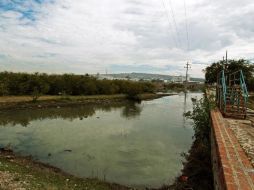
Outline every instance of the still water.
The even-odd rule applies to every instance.
[[[182,167],[182,160],[181,153],[188,151],[192,143],[193,130],[191,126],[191,120],[185,120],[182,113],[192,109],[192,103],[191,98],[199,98],[203,95],[199,93],[190,93],[165,97],[149,101],[144,101],[140,104],[128,103],[118,103],[108,106],[84,106],[72,108],[55,108],[36,110],[27,110],[7,112],[0,113],[0,147],[10,146],[17,153],[21,155],[31,155],[38,160],[60,168],[65,171],[80,177],[97,177],[108,181],[136,187],[158,187],[162,185],[171,183],[175,177],[179,174]]]

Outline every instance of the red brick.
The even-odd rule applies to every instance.
[[[227,190],[251,190],[251,187],[254,187],[250,185],[248,179],[251,179],[254,185],[254,175],[252,172],[249,176],[243,171],[247,168],[252,168],[251,164],[243,150],[240,145],[234,133],[230,128],[226,126],[225,122],[220,112],[216,111],[211,111],[212,121],[212,130],[213,134],[212,138],[214,138],[214,144],[216,149],[213,153],[217,154],[218,160],[217,166],[219,170],[217,174],[220,180],[221,180],[221,184],[225,184]]]
[[[234,184],[228,184],[227,186],[226,184],[226,189],[229,190],[238,190],[237,186]]]

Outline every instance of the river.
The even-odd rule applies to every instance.
[[[184,119],[183,113],[192,109],[192,103],[191,98],[202,98],[202,93],[188,93],[187,95],[181,94],[148,101],[144,101],[139,104],[135,103],[118,103],[110,106],[96,105],[90,105],[77,107],[40,109],[36,110],[23,110],[3,112],[0,115],[0,146],[3,147],[9,146],[16,153],[20,155],[31,155],[34,159],[57,167],[71,174],[81,177],[99,178],[107,181],[135,187],[158,187],[164,184],[169,184],[179,175],[182,168],[182,158],[181,153],[186,152],[189,150],[193,141],[192,137],[194,133],[191,125],[193,121]]]

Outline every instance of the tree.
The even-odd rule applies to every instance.
[[[141,83],[138,83],[134,82],[136,83],[132,82],[134,83],[129,83],[128,88],[127,87],[128,91],[127,94],[129,99],[136,99],[134,100],[138,99],[137,100],[139,99],[138,95],[142,93],[142,88]]]
[[[56,74],[50,75],[43,73],[42,74],[36,73],[32,74],[24,73],[0,72],[0,95],[31,95],[34,102],[42,95],[59,95],[63,94],[70,95],[85,95],[108,94],[130,94],[130,96],[135,96],[140,93],[153,92],[154,86],[149,82],[136,82],[128,80],[100,80],[93,76],[87,75],[78,75],[70,74],[58,75]]]
[[[242,70],[245,77],[245,80],[247,84],[247,86],[251,88],[254,85],[253,82],[254,65],[252,64],[248,61],[243,59],[238,59],[240,60],[229,60],[227,64],[225,64],[225,72],[228,73],[232,73],[237,71]],[[211,84],[217,82],[217,75],[223,68],[223,63],[226,63],[222,61],[217,61],[219,62],[212,63],[212,65],[207,67],[205,70],[205,77],[206,81],[204,81],[208,84]]]
[[[219,61],[219,62],[212,63],[212,65],[207,67],[206,66],[205,73],[205,81],[207,84],[211,84],[217,82],[217,75],[223,68],[223,61]]]
[[[8,94],[8,90],[5,84],[6,83],[0,82],[0,96],[3,96]]]
[[[32,74],[33,78],[32,76],[29,82],[29,85],[30,93],[32,97],[32,101],[35,102],[36,102],[38,98],[42,95],[47,93],[49,90],[49,85],[42,79],[41,75],[40,75],[37,73],[36,72],[33,76]]]

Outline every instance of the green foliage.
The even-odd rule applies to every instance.
[[[28,86],[29,91],[32,97],[32,101],[35,102],[36,102],[38,98],[42,95],[47,93],[49,90],[49,86],[45,80],[44,81],[43,75],[38,75],[40,74],[36,73],[35,74],[31,76],[30,81],[29,79],[28,83],[24,83],[24,85]]]
[[[5,83],[1,82],[0,85],[0,96],[3,96],[8,94],[8,91],[6,86]]]
[[[219,61],[219,62],[212,63],[210,66],[206,67],[205,72],[205,83],[210,84],[217,82],[217,76],[219,72],[223,69],[223,61]]]
[[[187,86],[184,85],[186,84],[178,83],[165,83],[167,84],[162,84],[164,85],[164,89],[168,91],[172,91],[179,92],[187,90],[192,91],[203,91],[204,85],[202,84],[187,84]]]
[[[254,90],[254,81],[253,77],[254,69],[254,65],[252,64],[248,61],[243,59],[238,59],[240,60],[229,60],[227,65],[225,65],[225,72],[228,73],[232,73],[237,71],[242,70],[245,77],[245,80],[249,89],[250,90]],[[224,61],[219,61],[214,63],[213,63],[205,69],[205,76],[206,82],[207,84],[211,84],[217,82],[217,74],[222,70]]]
[[[36,74],[18,73],[6,72],[2,72],[0,75],[0,95],[30,95],[33,97],[33,101],[35,101],[42,95],[98,95],[127,94],[131,96],[135,96],[140,93],[154,92],[154,87],[151,83],[147,82],[138,82],[123,80],[98,80],[94,77],[87,74],[85,75],[63,74],[65,75],[51,75],[35,73]]]
[[[187,118],[192,119],[194,123],[193,125],[195,133],[194,135],[195,139],[189,152],[182,155],[186,160],[183,164],[182,175],[176,179],[173,185],[168,186],[164,186],[158,190],[183,190],[187,189],[200,190],[214,190],[213,181],[213,174],[211,162],[211,155],[210,132],[210,109],[214,106],[209,101],[205,98],[198,101],[193,102],[193,111],[188,113],[184,114]]]
[[[213,175],[211,161],[211,150],[210,129],[211,131],[210,124],[210,109],[214,106],[207,100],[209,99],[204,98],[199,101],[194,103],[193,110],[192,112],[188,112],[184,115],[188,118],[192,119],[194,123],[193,126],[195,133],[194,135],[195,139],[191,149],[188,154],[183,154],[186,160],[184,164],[184,169],[182,170],[183,176],[188,176],[188,180],[185,182],[181,180],[181,177],[177,180],[175,189],[177,190],[190,188],[191,189],[201,190],[205,189],[210,190],[214,189],[213,186]]]
[[[210,132],[210,105],[207,99],[202,99],[199,101],[194,103],[192,112],[188,112],[184,114],[187,118],[192,119],[194,123],[193,127],[195,132],[195,135],[194,135],[196,139],[199,139],[203,141],[207,141],[210,137],[209,138]]]
[[[184,89],[184,84],[180,83],[166,83],[168,84],[164,84],[164,87],[167,89],[171,90]]]

